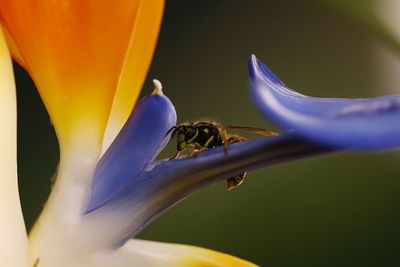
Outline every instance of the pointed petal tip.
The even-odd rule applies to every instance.
[[[163,95],[162,87],[162,83],[157,79],[153,79],[153,83],[155,88],[154,89],[152,93],[152,95]]]
[[[252,54],[249,59],[249,71],[252,82],[259,82],[263,81],[266,82],[270,82],[282,85],[284,85],[284,83],[267,67],[264,63],[257,59],[257,57],[253,54]]]
[[[251,54],[248,61],[248,66],[250,77],[253,80],[255,77],[255,67],[257,64],[257,59],[255,55],[253,54]]]
[[[312,142],[341,149],[368,150],[385,150],[400,147],[400,127],[398,123],[400,116],[399,96],[387,96],[374,98],[356,99],[334,98],[319,98],[302,95],[285,86],[264,64],[252,56],[249,65],[250,71],[252,96],[255,103],[264,115],[283,129]]]

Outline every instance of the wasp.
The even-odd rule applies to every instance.
[[[228,145],[234,143],[248,140],[248,138],[238,135],[229,133],[227,129],[246,131],[260,135],[267,136],[274,136],[279,135],[274,132],[260,128],[224,125],[208,121],[197,121],[199,122],[185,123],[172,127],[168,132],[168,133],[172,131],[172,139],[176,136],[177,144],[177,152],[171,159],[179,157],[186,152],[187,156],[191,157],[195,156],[202,151],[213,147],[223,146],[226,155],[228,151]],[[243,173],[227,179],[227,189],[230,190],[236,187],[242,183],[246,173]]]

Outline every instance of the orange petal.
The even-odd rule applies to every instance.
[[[77,130],[82,138],[96,145],[100,144],[103,135],[127,52],[136,25],[140,23],[154,23],[150,21],[144,22],[138,16],[142,2],[146,0],[85,0],[0,0],[0,12],[6,28],[11,35],[33,79],[48,110],[60,141],[61,145],[71,139]],[[148,40],[150,47],[154,47],[155,38]]]
[[[25,68],[26,68],[24,61],[20,52],[15,42],[11,36],[8,32],[6,28],[5,28],[0,25],[1,29],[2,27],[4,37],[6,41],[11,54],[14,60],[16,60],[18,64]],[[0,22],[1,24],[1,19]]]
[[[129,115],[135,103],[146,76],[154,51],[161,23],[164,5],[164,1],[156,0],[141,1],[132,34],[131,35],[130,44],[126,55],[124,64],[119,79],[118,85],[109,119],[105,138],[103,142],[103,149],[107,148],[122,127]]]

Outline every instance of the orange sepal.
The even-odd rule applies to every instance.
[[[42,0],[0,0],[0,12],[5,27],[15,42],[15,47],[34,81],[48,110],[61,144],[66,143],[74,137],[77,130],[83,139],[87,135],[87,141],[100,145],[109,115],[120,75],[122,71],[130,42],[133,37],[135,26],[140,20],[138,16],[142,0]],[[154,43],[149,43],[149,47],[154,47]],[[155,42],[154,38],[146,41]],[[153,21],[146,21],[151,25]]]

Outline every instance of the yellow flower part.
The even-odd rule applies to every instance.
[[[175,256],[178,258],[174,266],[199,267],[211,267],[215,266],[222,267],[256,267],[257,265],[239,258],[223,253],[207,249],[194,246],[171,244],[170,256]]]
[[[47,108],[57,133],[61,149],[76,137],[93,146],[100,146],[114,101],[115,105],[112,117],[117,128],[126,118],[136,100],[151,60],[159,29],[164,1],[160,0],[37,0],[1,0],[0,9],[3,24],[14,41],[9,43],[15,57],[22,62],[34,81]]]
[[[144,240],[132,239],[117,251],[109,254],[97,255],[93,258],[93,262],[100,263],[104,266],[123,267],[131,266],[152,267],[237,267],[257,267],[258,265],[236,257],[227,254],[189,245],[174,244],[150,241]],[[88,266],[94,266],[89,264]],[[97,264],[95,267],[99,267]]]

